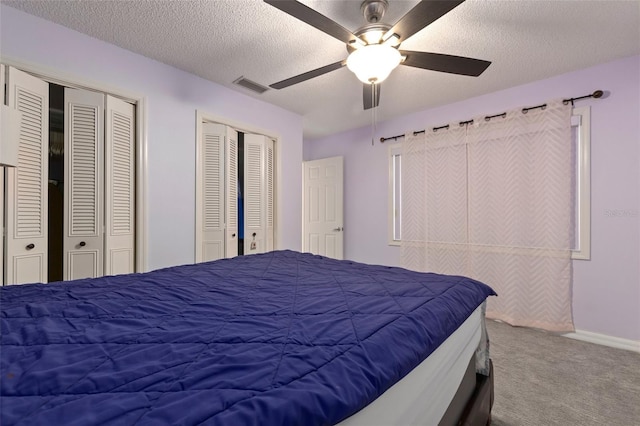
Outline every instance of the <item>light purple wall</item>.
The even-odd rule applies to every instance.
[[[390,136],[469,119],[477,116],[499,113],[514,107],[537,105],[551,99],[586,95],[599,88],[611,93],[608,97],[598,100],[579,101],[578,106],[591,105],[592,193],[592,257],[590,261],[574,261],[573,308],[576,329],[640,341],[640,57],[632,57],[612,62],[413,114],[379,124],[376,137]],[[390,142],[371,146],[370,128],[363,128],[319,140],[305,141],[303,156],[307,160],[344,155],[345,257],[356,261],[400,265],[400,249],[387,245],[387,187],[388,177],[387,148]],[[393,96],[383,92],[382,109],[385,96]],[[624,212],[611,215],[611,210]]]
[[[281,166],[277,190],[278,234],[275,241],[278,248],[301,249],[301,203],[302,120],[300,116],[147,58],[5,6],[0,5],[0,52],[3,60],[16,61],[73,77],[145,96],[147,101],[148,133],[148,254],[147,265],[148,269],[193,262],[195,257],[194,241],[195,213],[195,149],[196,109],[238,123],[242,123],[280,137],[278,149],[281,155]]]

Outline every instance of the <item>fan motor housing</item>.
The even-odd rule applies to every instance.
[[[377,23],[381,21],[387,9],[388,5],[388,0],[365,0],[361,5],[361,9],[365,19],[369,23]]]
[[[387,33],[391,26],[387,24],[377,23],[375,24],[368,24],[356,30],[353,34],[362,40],[367,44],[379,44],[383,35]],[[351,53],[355,48],[351,44],[347,44],[346,47],[348,52]]]

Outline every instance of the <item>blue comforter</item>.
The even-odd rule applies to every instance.
[[[1,287],[1,371],[0,424],[5,425],[119,425],[196,424],[219,425],[308,425],[336,423],[364,407],[414,368],[447,338],[493,291],[488,286],[468,278],[419,273],[397,268],[369,265],[288,251],[279,251],[143,273],[61,283]]]

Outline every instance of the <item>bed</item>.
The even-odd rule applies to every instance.
[[[488,424],[493,394],[491,361],[477,356],[487,352],[482,306],[487,297],[496,294],[486,285],[468,278],[414,272],[398,268],[335,260],[306,253],[284,250],[142,273],[46,284],[1,287],[0,424],[7,425],[63,424],[67,426],[96,424],[139,425],[280,425],[371,424],[375,422],[438,424]],[[439,399],[437,414],[427,414],[420,407],[427,401]],[[424,389],[425,377],[440,373],[440,381]],[[378,417],[395,405],[400,407],[394,418]],[[443,363],[453,359],[457,367],[454,374]]]

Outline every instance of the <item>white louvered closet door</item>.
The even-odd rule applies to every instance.
[[[110,275],[131,273],[135,272],[135,110],[133,105],[111,96],[107,95],[105,113],[106,120],[105,133],[106,148],[105,153],[105,225],[104,275]]]
[[[230,127],[226,126],[225,148],[226,154],[225,158],[226,166],[224,173],[226,184],[226,195],[225,199],[226,209],[226,236],[225,253],[227,258],[238,256],[238,188],[239,184],[238,179],[238,135],[236,131]]]
[[[5,66],[2,64],[0,64],[0,93],[3,97],[0,100],[0,105],[5,105],[5,92],[6,88],[5,81]],[[4,285],[5,280],[4,273],[4,241],[0,241],[0,285]],[[0,200],[4,200],[4,170],[0,174]],[[0,226],[4,227],[4,201],[2,201],[3,205],[0,208]],[[1,124],[3,130],[0,131],[0,137],[3,137],[5,133],[4,128],[10,124],[3,121]]]
[[[83,90],[65,88],[65,116],[64,132],[65,148],[64,177],[64,204],[63,247],[64,257],[63,272],[65,280],[99,277],[103,275],[103,175],[104,127],[103,123],[105,94]]]
[[[226,131],[226,126],[212,123],[203,123],[202,145],[198,154],[199,162],[198,166],[200,178],[196,180],[196,190],[201,201],[196,222],[199,226],[196,251],[196,261],[210,261],[225,258],[225,225],[224,221],[225,207],[225,199],[224,150]]]
[[[265,251],[272,251],[274,248],[274,232],[275,210],[274,206],[275,200],[274,183],[275,175],[274,173],[275,161],[274,141],[270,139],[265,139],[265,145],[266,149],[265,168],[266,175],[265,179],[266,205],[266,233],[265,238],[266,244]]]
[[[273,141],[262,135],[244,134],[244,212],[245,216],[244,227],[244,254],[264,253],[273,249],[274,195],[274,181],[273,166],[274,152]]]
[[[7,86],[9,107],[20,111],[22,115],[19,134],[18,163],[17,168],[6,168],[6,241],[5,284],[18,284],[47,281],[47,235],[48,163],[48,129],[49,87],[47,83],[37,78],[13,68],[9,67]]]

